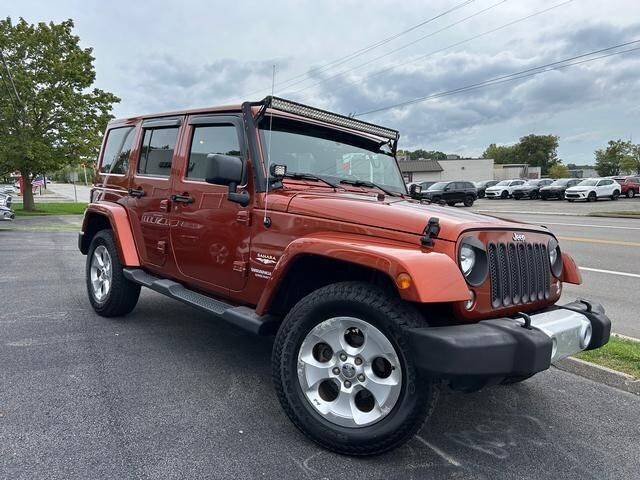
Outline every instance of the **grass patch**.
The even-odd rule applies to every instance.
[[[640,342],[625,339],[612,336],[609,341],[603,348],[589,351],[581,352],[575,355],[577,358],[629,374],[640,379]]]
[[[589,213],[588,216],[599,217],[621,217],[636,218],[640,218],[640,210],[636,210],[632,211],[613,211],[593,212]]]
[[[13,205],[16,217],[19,216],[30,216],[53,215],[72,215],[83,214],[87,206],[87,203],[79,202],[78,203],[72,202],[53,202],[49,203],[36,203],[34,211],[24,211],[22,205]]]

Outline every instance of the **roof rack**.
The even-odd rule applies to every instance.
[[[273,96],[266,96],[259,104],[263,106],[260,113],[260,117],[269,108],[328,123],[333,125],[345,127],[360,132],[376,136],[388,140],[393,153],[395,154],[400,135],[397,130],[392,129],[366,122],[347,116],[327,111],[292,101]]]

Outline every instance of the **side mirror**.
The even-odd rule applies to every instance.
[[[448,186],[447,185],[444,189],[444,191],[449,191],[452,189]]]
[[[248,192],[244,191],[237,193],[237,185],[242,182],[243,174],[243,162],[241,158],[233,156],[217,154],[207,154],[207,164],[205,172],[205,179],[207,183],[226,185],[230,188],[227,197],[228,200],[244,206],[248,205],[250,199]]]
[[[418,198],[420,195],[422,191],[422,186],[418,184],[412,184],[409,189],[409,193],[412,198]]]

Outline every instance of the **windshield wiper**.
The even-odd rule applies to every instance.
[[[309,180],[318,181],[322,182],[335,189],[339,188],[339,186],[321,177],[308,173],[288,172],[285,174],[285,178],[290,178],[296,180]]]
[[[352,185],[358,187],[365,187],[376,188],[380,190],[386,194],[390,196],[398,196],[402,197],[402,194],[398,192],[394,192],[390,191],[383,187],[373,182],[362,180],[356,180],[347,179],[339,181],[342,184],[347,184]]]

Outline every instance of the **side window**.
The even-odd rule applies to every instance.
[[[163,176],[169,176],[170,174],[172,160],[177,138],[178,128],[169,128],[145,129],[144,136],[139,161],[138,160],[137,172],[142,175]]]
[[[205,176],[207,155],[211,153],[240,157],[241,155],[237,131],[234,125],[221,124],[220,125],[196,127],[193,134],[186,177],[190,179],[204,180]]]
[[[614,182],[611,180],[601,180],[598,185],[599,186],[605,186],[610,185]]]
[[[124,127],[122,128],[115,128],[108,131],[101,164],[99,171],[106,174],[126,174],[128,169],[129,157],[132,148],[134,136],[134,127]]]
[[[631,178],[631,182],[636,183],[640,183],[640,178],[636,177],[632,177],[634,178]]]

